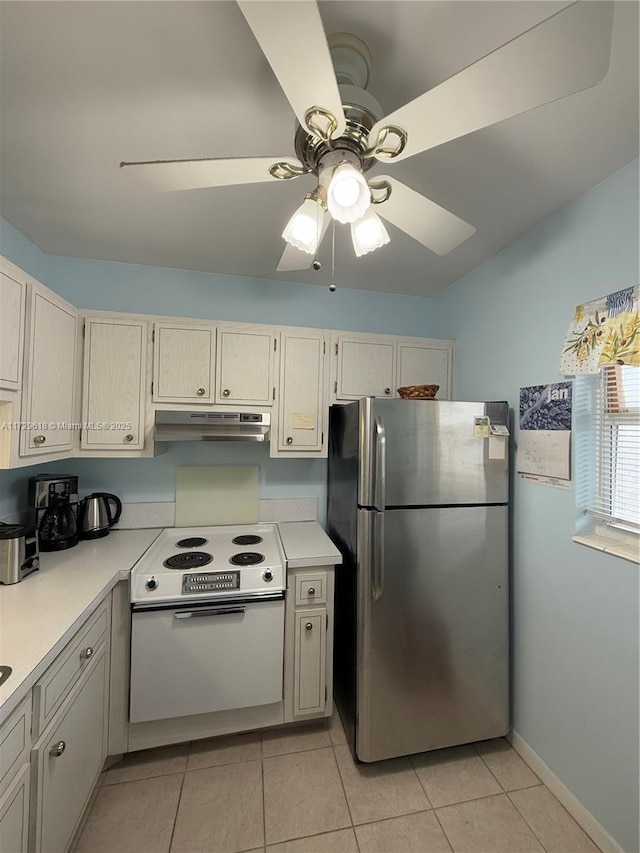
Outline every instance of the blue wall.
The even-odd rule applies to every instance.
[[[516,479],[514,492],[513,583],[513,727],[627,851],[638,851],[638,714],[639,679],[638,565],[571,542],[575,518],[574,494]],[[576,305],[615,290],[636,284],[639,280],[638,162],[634,161],[435,298],[435,317],[441,335],[456,337],[456,396],[471,399],[507,399],[517,412],[519,387],[557,381],[561,346]]]
[[[0,252],[78,307],[165,315],[424,336],[432,336],[432,299],[361,291],[341,287],[333,294],[325,287],[100,261],[45,255],[8,223],[0,218]],[[72,460],[37,466],[38,470],[78,474],[82,494],[100,489],[115,492],[126,500],[174,500],[176,465],[254,463],[260,465],[260,494],[262,498],[285,497],[317,497],[320,522],[324,520],[326,500],[326,461],[269,459],[266,447],[207,444],[171,445],[167,453],[153,459],[95,460]],[[0,472],[0,518],[21,508],[26,498],[26,479],[36,470],[30,467],[18,471]]]

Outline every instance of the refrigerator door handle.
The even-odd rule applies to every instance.
[[[378,512],[383,512],[385,508],[386,468],[386,433],[382,420],[379,416],[375,416],[374,423],[375,439],[374,450],[375,474],[373,496],[373,505]]]
[[[373,512],[372,538],[373,540],[371,549],[372,559],[372,598],[374,602],[379,601],[382,597],[384,589],[384,581],[385,527],[385,521],[384,512]]]

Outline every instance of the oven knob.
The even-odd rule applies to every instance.
[[[263,579],[267,582],[269,582],[273,580],[273,572],[270,570],[265,570],[262,575]]]
[[[158,585],[158,581],[155,577],[151,577],[151,578],[147,580],[145,585],[147,590],[154,590],[156,589]]]

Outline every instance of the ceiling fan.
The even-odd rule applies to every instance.
[[[296,155],[139,162],[124,162],[120,165],[160,190],[180,190],[294,179],[308,173],[317,177],[317,185],[290,219],[283,232],[286,245],[277,267],[280,272],[309,268],[331,220],[350,224],[355,253],[358,257],[390,242],[381,216],[438,255],[445,255],[475,233],[474,227],[390,175],[376,175],[367,181],[366,174],[378,161],[393,163],[599,83],[608,71],[613,10],[611,2],[575,2],[387,116],[367,88],[372,61],[365,43],[345,32],[326,38],[316,0],[238,0],[238,5],[299,120],[293,145]]]

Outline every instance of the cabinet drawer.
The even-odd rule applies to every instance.
[[[27,853],[28,847],[29,805],[30,771],[30,764],[23,764],[13,783],[0,799],[0,850],[4,853]]]
[[[31,819],[32,837],[30,844],[33,853],[61,853],[67,849],[101,770],[106,753],[106,744],[108,672],[107,650],[103,646],[68,696],[55,718],[35,746],[31,756],[32,768],[32,784],[35,790],[32,799],[37,805]]]
[[[40,735],[62,703],[79,676],[88,666],[91,660],[107,636],[110,628],[110,597],[96,611],[79,631],[38,682],[34,689],[33,737]]]
[[[305,604],[316,603],[326,603],[327,576],[323,571],[312,575],[296,575],[295,580],[295,600],[296,606]]]
[[[29,755],[31,747],[31,723],[32,697],[31,690],[27,696],[6,720],[0,729],[0,795],[4,792],[20,767],[29,760]]]

